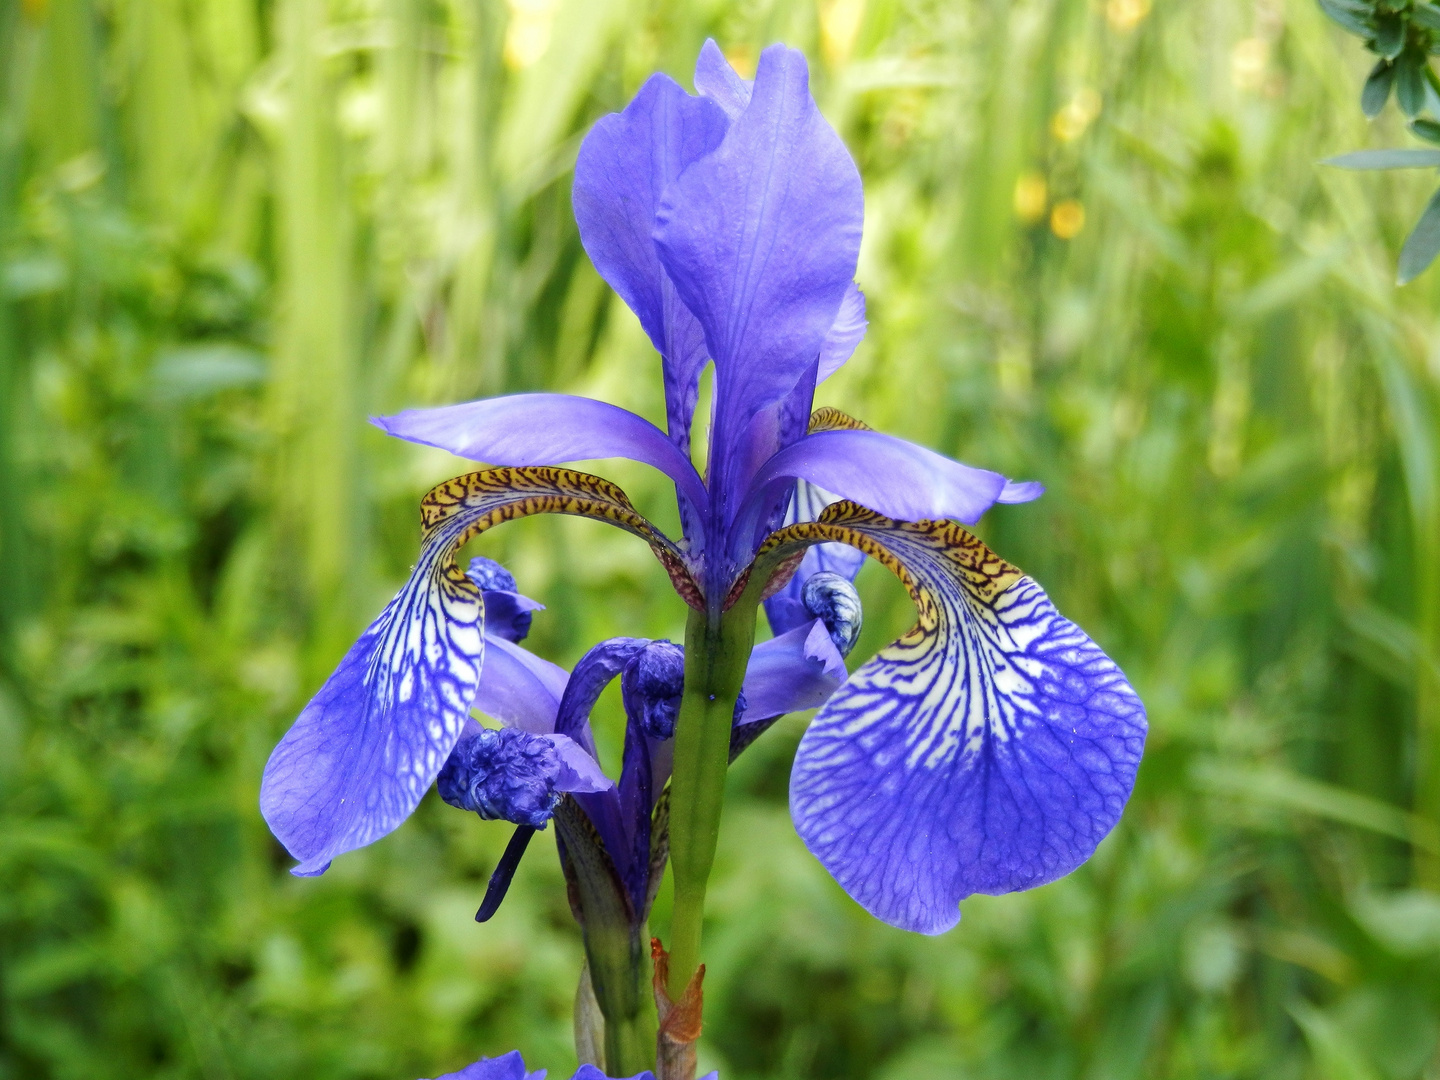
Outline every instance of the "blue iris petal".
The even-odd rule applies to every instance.
[[[830,542],[815,545],[807,549],[799,566],[786,585],[763,603],[773,635],[779,636],[816,618],[819,613],[807,609],[804,597],[805,584],[816,573],[831,573],[853,583],[866,558],[864,553],[846,544]],[[784,520],[785,524],[816,521],[827,506],[837,500],[830,494],[805,480],[795,481]]]
[[[527,638],[532,622],[533,612],[545,609],[543,605],[519,593],[513,575],[497,561],[481,556],[471,558],[465,574],[482,592],[485,606],[486,634],[517,643]]]
[[[718,104],[728,117],[732,120],[740,115],[750,103],[753,90],[753,82],[741,78],[730,65],[713,39],[707,39],[698,56],[694,74],[694,84],[697,92]]]
[[[650,78],[623,112],[601,118],[584,139],[576,163],[572,200],[581,239],[597,270],[636,314],[663,360],[669,434],[676,445],[688,451],[690,425],[706,354],[703,330],[677,294],[661,264],[651,237],[662,193],[689,166],[718,147],[730,124],[725,113],[710,100],[690,96],[670,78],[659,73]]]
[[[433,446],[470,460],[504,466],[551,466],[576,461],[617,457],[649,464],[668,475],[684,497],[698,506],[705,503],[705,488],[688,455],[651,422],[615,405],[588,398],[554,393],[518,394],[429,409],[412,409],[390,416],[372,418],[372,423],[388,434],[423,445]]]
[[[480,680],[472,704],[475,709],[509,727],[514,727],[538,734],[547,734],[554,731],[559,704],[566,685],[567,676],[564,669],[501,637],[486,633],[486,649]]]
[[[922,620],[916,629],[861,666],[820,710],[800,743],[792,773],[790,803],[798,833],[840,884],[866,909],[888,923],[919,932],[940,933],[959,921],[958,901],[973,893],[998,894],[1036,886],[1063,876],[1084,861],[1116,823],[1133,787],[1147,731],[1144,707],[1118,667],[1076,626],[1061,616],[1040,587],[951,524],[903,526],[859,512],[850,527],[878,543],[907,573]]]
[[[512,1051],[497,1058],[483,1058],[455,1072],[442,1075],[437,1080],[545,1080],[546,1070],[527,1072],[520,1051]]]
[[[823,382],[841,368],[854,352],[865,335],[867,328],[865,296],[853,282],[842,301],[840,309],[823,345],[818,364],[817,382]]]
[[[485,820],[504,820],[534,828],[544,828],[563,794],[569,791],[597,791],[612,786],[585,752],[565,736],[537,735],[515,729],[479,730],[461,737],[436,779],[441,798],[454,807],[475,812]]]
[[[821,620],[835,647],[842,656],[848,655],[858,639],[863,623],[863,612],[858,592],[847,578],[834,572],[821,571],[809,576],[805,581],[802,592],[802,603],[808,615]]]
[[[756,646],[750,656],[743,685],[742,699],[737,708],[737,723],[747,724],[817,707],[823,704],[845,680],[847,672],[842,655],[836,648],[822,621],[813,619],[777,637]]]
[[[454,569],[450,554],[475,518],[514,497],[504,494],[478,502],[442,521],[427,533],[418,563],[404,587],[351,648],[272,753],[264,769],[260,797],[261,812],[276,836],[301,863],[292,872],[304,877],[322,873],[336,855],[366,845],[393,830],[414,810],[461,734],[478,686],[484,653],[483,604],[475,585]]]
[[[518,591],[518,586],[515,578],[503,565],[492,559],[482,556],[475,556],[470,561],[466,570],[466,575],[481,591],[504,591],[514,593]]]
[[[656,216],[655,239],[661,261],[681,298],[701,324],[716,373],[716,404],[711,440],[709,483],[713,517],[728,527],[756,462],[746,459],[747,430],[756,413],[785,397],[815,363],[852,281],[859,247],[864,205],[859,174],[842,141],[819,112],[808,89],[808,70],[801,53],[775,45],[762,53],[750,102],[734,120],[719,147],[690,166],[665,190]]]

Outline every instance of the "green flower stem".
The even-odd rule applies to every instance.
[[[706,887],[713,863],[718,835],[733,718],[755,634],[758,590],[751,590],[728,611],[721,613],[692,611],[687,625],[685,645],[685,685],[675,735],[670,812],[670,853],[674,884],[674,902],[671,925],[669,995],[678,1001],[699,965]]]

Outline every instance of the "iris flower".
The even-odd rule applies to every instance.
[[[696,63],[694,96],[660,73],[650,78],[623,112],[600,119],[581,144],[572,197],[581,239],[594,265],[637,316],[662,358],[667,428],[605,402],[557,393],[522,394],[400,414],[375,421],[390,434],[495,466],[439,485],[422,500],[422,549],[409,581],[358,641],[270,758],[261,795],[267,821],[307,873],[393,829],[413,809],[454,749],[493,665],[509,661],[489,627],[490,595],[455,565],[455,551],[486,528],[532,513],[563,513],[605,520],[645,540],[690,608],[670,792],[670,838],[676,893],[672,930],[678,989],[697,967],[700,923],[734,721],[762,600],[780,629],[795,612],[797,567],[817,570],[844,544],[878,561],[902,580],[919,611],[916,627],[856,670],[824,703],[799,744],[789,796],[796,828],[808,848],[860,905],[889,924],[933,934],[956,925],[962,897],[1040,886],[1076,868],[1116,823],[1132,788],[1146,733],[1145,709],[1120,670],[1076,625],[1062,617],[1038,584],[967,531],[994,503],[1028,502],[1042,488],[946,458],[830,409],[812,410],[815,386],[844,364],[865,331],[864,299],[853,283],[864,211],[856,165],[811,98],[804,57],[780,45],[764,50],[753,83],[740,79],[711,41]],[[611,482],[557,465],[618,456],[657,467],[675,483],[683,535],[667,538]],[[704,365],[715,369],[705,475],[692,465],[689,439]]]

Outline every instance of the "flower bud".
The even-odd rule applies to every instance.
[[[650,643],[627,663],[621,677],[622,697],[627,714],[647,736],[657,739],[673,738],[684,684],[684,650],[668,640],[661,639]]]
[[[822,571],[811,575],[804,584],[802,595],[804,607],[811,617],[821,619],[841,656],[848,655],[859,637],[863,621],[863,611],[858,593],[851,582],[840,574]]]

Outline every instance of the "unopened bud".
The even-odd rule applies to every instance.
[[[804,607],[811,617],[821,619],[838,651],[844,656],[850,652],[859,637],[863,621],[863,611],[858,593],[851,582],[841,575],[826,570],[811,575],[805,582],[802,593]]]

